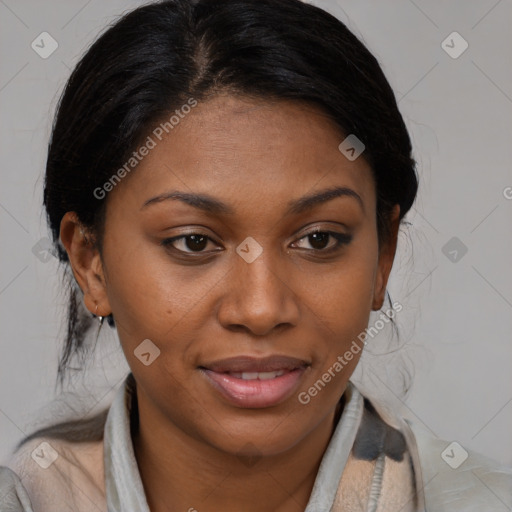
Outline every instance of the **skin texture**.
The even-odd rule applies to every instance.
[[[88,309],[98,315],[114,314],[122,347],[137,382],[140,428],[132,441],[151,511],[299,511],[307,505],[322,456],[333,432],[337,404],[360,357],[361,351],[306,406],[298,401],[297,394],[313,386],[368,325],[370,311],[381,309],[396,248],[399,206],[395,205],[391,240],[379,248],[376,219],[376,192],[371,170],[362,156],[350,162],[337,148],[345,136],[318,107],[291,101],[272,102],[219,94],[194,108],[108,195],[102,256],[82,233],[76,215],[69,211],[61,222],[61,236]],[[310,362],[295,394],[281,404],[265,408],[241,408],[228,403],[211,385],[197,367],[206,362],[241,355],[261,357],[276,354],[291,356]],[[175,199],[156,202],[141,209],[146,200],[171,190],[208,194],[228,204],[235,213],[212,215]],[[349,187],[362,197],[362,206],[354,197],[336,197],[300,214],[286,214],[288,202],[329,187]],[[152,364],[145,367],[133,352],[144,339],[149,339],[162,351]],[[235,249],[250,235],[264,250],[251,264],[239,256]],[[315,229],[353,235],[351,242],[329,253],[337,240],[332,237],[317,241],[307,236]],[[211,238],[194,253],[194,244],[182,239],[167,247],[160,245],[166,238],[197,233]]]

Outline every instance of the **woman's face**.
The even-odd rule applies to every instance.
[[[150,134],[156,145],[108,195],[102,260],[97,254],[85,272],[75,270],[91,312],[105,315],[113,312],[124,353],[137,382],[139,407],[196,440],[233,455],[250,445],[263,455],[283,453],[304,439],[332,415],[362,352],[358,337],[368,325],[370,311],[381,307],[397,240],[379,249],[376,222],[376,193],[370,167],[362,157],[349,161],[337,147],[345,138],[322,112],[311,106],[282,101],[274,103],[218,95],[210,101],[198,104],[161,140]]]

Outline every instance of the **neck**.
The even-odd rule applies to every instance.
[[[343,400],[336,406],[312,432],[291,449],[278,455],[260,458],[256,457],[242,459],[236,455],[223,452],[201,440],[188,435],[167,419],[157,418],[158,414],[140,396],[137,389],[135,412],[139,419],[132,424],[132,436],[134,451],[149,507],[152,512],[176,511],[205,512],[222,510],[226,512],[261,512],[270,510],[278,512],[295,512],[306,509],[321,461],[343,408]]]

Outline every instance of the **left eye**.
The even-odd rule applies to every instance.
[[[323,251],[327,252],[330,250],[335,250],[343,245],[347,245],[351,241],[352,237],[351,235],[329,231],[315,231],[304,236],[299,241],[305,240],[312,246],[312,250],[317,251]],[[333,238],[335,241],[330,247],[328,246],[329,238]]]

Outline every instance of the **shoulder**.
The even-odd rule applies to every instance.
[[[366,425],[367,434],[359,439],[359,451],[364,455],[371,452],[370,448],[380,439],[380,447],[392,458],[402,452],[405,444],[410,457],[418,501],[418,510],[432,512],[503,512],[512,510],[512,468],[501,465],[492,459],[470,449],[457,442],[437,438],[433,434],[417,423],[405,418],[378,402],[370,401],[375,409],[367,404],[365,399],[365,412],[371,420],[362,421],[362,426]],[[354,448],[358,447],[357,439]]]
[[[30,499],[26,490],[17,474],[9,468],[5,466],[0,466],[0,510],[3,512],[33,512],[33,511]]]
[[[409,420],[405,420],[413,433],[414,439],[416,445],[427,510],[434,510],[440,512],[480,512],[484,510],[488,512],[498,512],[510,510],[512,506],[512,468],[506,467],[483,455],[466,448],[456,441],[449,441],[435,438],[423,428]]]
[[[71,442],[44,436],[32,438],[16,450],[4,469],[5,484],[14,497],[20,489],[31,502],[31,506],[37,511],[52,512],[58,504],[59,510],[76,512],[90,509],[93,503],[98,511],[104,509],[105,500],[103,450],[103,441],[83,442]],[[32,509],[12,509],[32,511]]]

